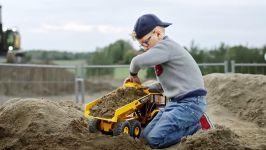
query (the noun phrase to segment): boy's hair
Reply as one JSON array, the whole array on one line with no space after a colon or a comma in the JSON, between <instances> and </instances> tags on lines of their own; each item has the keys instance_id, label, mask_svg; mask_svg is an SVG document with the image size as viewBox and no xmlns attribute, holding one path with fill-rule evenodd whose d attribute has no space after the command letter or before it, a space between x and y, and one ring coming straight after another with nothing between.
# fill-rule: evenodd
<instances>
[{"instance_id":1,"label":"boy's hair","mask_svg":"<svg viewBox=\"0 0 266 150\"><path fill-rule=\"evenodd\" d=\"M160 26L156 26L153 30L146 34L146 35L149 34L155 30L160 30L160 33L161 31L164 35L165 33L165 27ZM134 41L138 39L136 36L136 32L134 30L130 35ZM143 38L145 36L144 34Z\"/></svg>"}]
</instances>

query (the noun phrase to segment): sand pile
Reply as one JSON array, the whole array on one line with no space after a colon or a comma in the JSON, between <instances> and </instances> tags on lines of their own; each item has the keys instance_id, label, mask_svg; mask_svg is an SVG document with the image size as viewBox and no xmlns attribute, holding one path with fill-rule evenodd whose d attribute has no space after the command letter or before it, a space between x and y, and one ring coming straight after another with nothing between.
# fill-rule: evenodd
<instances>
[{"instance_id":1,"label":"sand pile","mask_svg":"<svg viewBox=\"0 0 266 150\"><path fill-rule=\"evenodd\" d=\"M223 126L217 126L216 124L216 129L206 131L202 131L202 130L198 132L192 136L184 137L178 145L178 149L183 150L204 150L208 149L223 150L245 150L250 149L249 147L245 146L244 147L244 142L239 139L239 136L232 131L230 129Z\"/></svg>"},{"instance_id":2,"label":"sand pile","mask_svg":"<svg viewBox=\"0 0 266 150\"><path fill-rule=\"evenodd\" d=\"M92 116L104 117L109 118L113 116L116 109L117 109L129 103L146 95L142 90L131 87L121 87L104 96L98 99L99 102L91 109Z\"/></svg>"},{"instance_id":3,"label":"sand pile","mask_svg":"<svg viewBox=\"0 0 266 150\"><path fill-rule=\"evenodd\" d=\"M83 112L78 108L81 108L70 102L55 102L47 100L35 99L13 99L15 100L10 100L3 104L0 108L0 149L76 149L111 149L115 150L120 149L145 149L147 148L138 141L124 135L116 137L111 137L98 134L89 134L87 128L87 122L83 117Z\"/></svg>"},{"instance_id":4,"label":"sand pile","mask_svg":"<svg viewBox=\"0 0 266 150\"><path fill-rule=\"evenodd\" d=\"M193 135L183 138L179 144L169 149L170 150L178 149L185 150L202 150L209 149L226 150L231 149L240 150L257 149L262 150L266 149L266 130L265 126L266 120L266 76L260 75L238 74L219 74L215 73L204 76L205 85L208 91L207 99L209 114L212 119L215 120L216 128L208 131L200 131Z\"/></svg>"},{"instance_id":5,"label":"sand pile","mask_svg":"<svg viewBox=\"0 0 266 150\"><path fill-rule=\"evenodd\" d=\"M207 86L208 92L207 99L209 103L217 103L227 108L238 116L242 119L250 121L257 123L261 127L265 127L266 123L266 76L262 75L237 74L211 74L204 77L205 83L206 88Z\"/></svg>"}]
</instances>

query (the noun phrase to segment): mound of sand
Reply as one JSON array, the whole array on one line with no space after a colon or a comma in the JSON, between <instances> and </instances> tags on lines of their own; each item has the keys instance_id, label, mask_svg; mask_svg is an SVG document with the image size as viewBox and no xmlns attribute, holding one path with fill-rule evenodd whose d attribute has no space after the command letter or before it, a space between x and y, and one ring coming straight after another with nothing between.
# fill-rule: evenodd
<instances>
[{"instance_id":1,"label":"mound of sand","mask_svg":"<svg viewBox=\"0 0 266 150\"><path fill-rule=\"evenodd\" d=\"M245 146L244 147L244 142L239 139L239 136L232 131L230 129L223 126L217 126L216 124L216 128L212 130L204 131L201 130L192 136L187 136L189 137L182 138L181 142L178 145L178 149L183 150L204 150L208 149L223 150L244 150L251 149Z\"/></svg>"},{"instance_id":2,"label":"mound of sand","mask_svg":"<svg viewBox=\"0 0 266 150\"><path fill-rule=\"evenodd\" d=\"M87 122L83 117L83 112L79 109L80 107L71 102L55 102L47 100L35 99L16 99L8 101L0 107L0 149L109 149L113 150L122 149L120 150L129 149L147 149L147 147L140 143L140 141L133 139L125 135L114 137L105 136L100 134L89 134L87 128Z\"/></svg>"},{"instance_id":3,"label":"mound of sand","mask_svg":"<svg viewBox=\"0 0 266 150\"><path fill-rule=\"evenodd\" d=\"M207 99L209 103L216 103L223 106L227 108L238 116L242 119L250 121L257 123L261 127L266 125L266 84L266 76L262 75L238 74L210 74L205 76L204 77L205 85L208 91Z\"/></svg>"}]
</instances>

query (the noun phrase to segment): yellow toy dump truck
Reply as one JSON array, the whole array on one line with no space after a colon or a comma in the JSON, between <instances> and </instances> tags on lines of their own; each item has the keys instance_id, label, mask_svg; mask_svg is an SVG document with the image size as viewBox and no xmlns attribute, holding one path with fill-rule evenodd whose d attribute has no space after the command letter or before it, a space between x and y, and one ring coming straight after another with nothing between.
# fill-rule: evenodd
<instances>
[{"instance_id":1,"label":"yellow toy dump truck","mask_svg":"<svg viewBox=\"0 0 266 150\"><path fill-rule=\"evenodd\" d=\"M124 88L134 88L138 90L142 90L145 94L145 95L137 99L133 99L128 103L114 110L114 113L110 116L105 117L99 116L94 116L92 112L94 107L96 107L98 103L101 103L99 98L91 102L86 104L84 113L85 117L89 118L88 126L90 132L93 133L100 131L105 134L110 134L114 136L118 135L122 133L128 134L133 137L139 137L141 133L141 127L147 125L154 117L158 112L160 107L163 107L165 104L165 97L158 93L153 93L148 90L143 88L143 86L135 83L128 82L124 84Z\"/></svg>"}]
</instances>

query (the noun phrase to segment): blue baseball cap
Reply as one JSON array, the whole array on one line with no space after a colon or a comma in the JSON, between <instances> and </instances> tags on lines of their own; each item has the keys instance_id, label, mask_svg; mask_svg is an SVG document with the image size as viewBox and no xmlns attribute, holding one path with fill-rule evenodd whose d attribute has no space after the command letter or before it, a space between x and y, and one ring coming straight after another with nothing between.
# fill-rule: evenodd
<instances>
[{"instance_id":1,"label":"blue baseball cap","mask_svg":"<svg viewBox=\"0 0 266 150\"><path fill-rule=\"evenodd\" d=\"M152 14L145 14L138 18L138 19L134 27L134 31L136 34L136 38L139 39L140 39L153 30L156 26L167 27L173 23L162 22L156 15Z\"/></svg>"}]
</instances>

